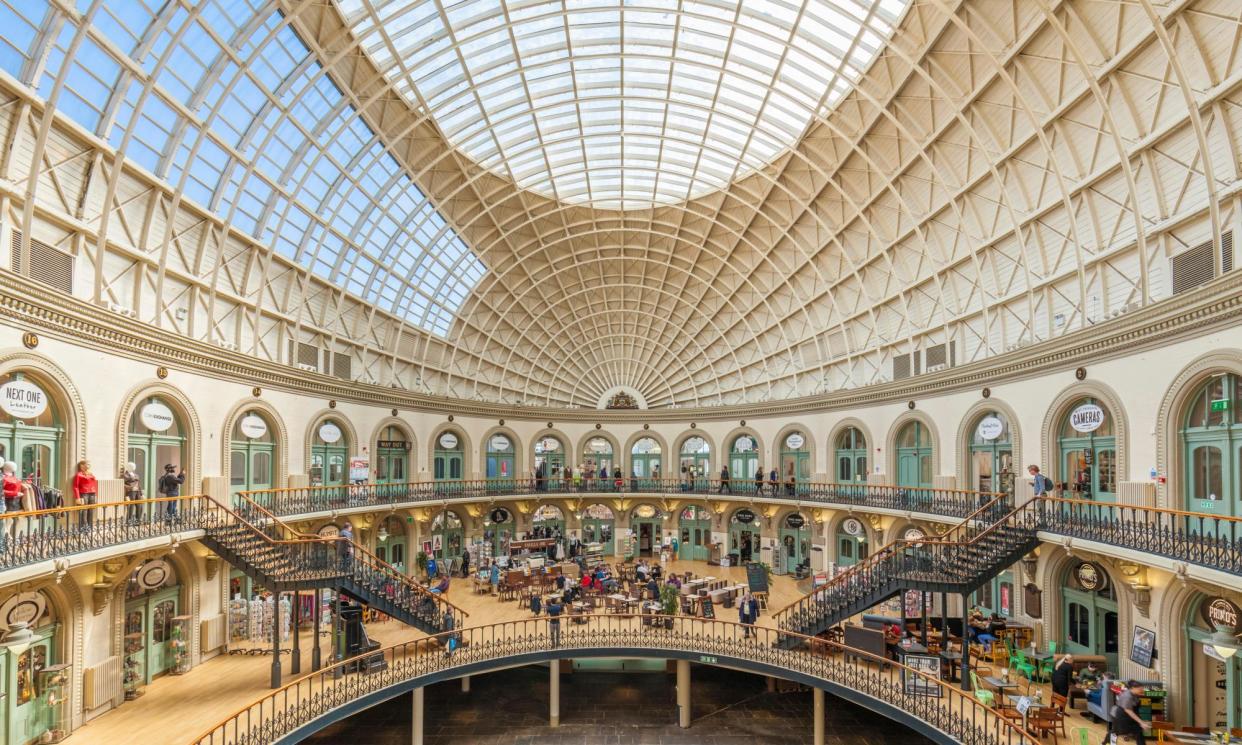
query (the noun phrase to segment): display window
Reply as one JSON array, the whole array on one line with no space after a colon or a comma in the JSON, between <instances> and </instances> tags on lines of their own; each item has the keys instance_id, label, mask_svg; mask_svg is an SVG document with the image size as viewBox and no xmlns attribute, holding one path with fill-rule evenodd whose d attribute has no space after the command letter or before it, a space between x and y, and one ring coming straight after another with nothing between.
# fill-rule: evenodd
<instances>
[{"instance_id":1,"label":"display window","mask_svg":"<svg viewBox=\"0 0 1242 745\"><path fill-rule=\"evenodd\" d=\"M1067 496L1079 499L1111 502L1116 500L1117 468L1117 448L1112 412L1101 402L1088 396L1073 403L1062 418L1058 433L1059 460L1058 465L1058 480Z\"/></svg>"},{"instance_id":2,"label":"display window","mask_svg":"<svg viewBox=\"0 0 1242 745\"><path fill-rule=\"evenodd\" d=\"M174 669L179 662L179 656L188 653L188 640L174 633L174 623L181 614L181 589L176 571L171 561L163 558L144 562L133 570L126 585L123 624L123 682L127 691L147 685L154 679Z\"/></svg>"},{"instance_id":3,"label":"display window","mask_svg":"<svg viewBox=\"0 0 1242 745\"><path fill-rule=\"evenodd\" d=\"M928 488L932 487L934 452L931 434L926 425L920 421L914 420L906 423L898 432L896 439L897 473L897 484L904 487Z\"/></svg>"},{"instance_id":4,"label":"display window","mask_svg":"<svg viewBox=\"0 0 1242 745\"><path fill-rule=\"evenodd\" d=\"M999 411L988 411L976 418L969 429L969 441L968 482L972 488L984 493L1004 493L1010 495L1014 494L1015 476L1011 431L1007 417Z\"/></svg>"},{"instance_id":5,"label":"display window","mask_svg":"<svg viewBox=\"0 0 1242 745\"><path fill-rule=\"evenodd\" d=\"M855 427L846 427L837 435L834 452L835 468L835 478L838 483L860 482L866 480L868 472L868 455L866 439L862 431Z\"/></svg>"},{"instance_id":6,"label":"display window","mask_svg":"<svg viewBox=\"0 0 1242 745\"><path fill-rule=\"evenodd\" d=\"M0 375L0 462L13 461L18 465L18 476L40 488L47 487L57 488L65 468L66 448L65 415L58 402L59 387L36 372L20 370ZM44 504L36 504L34 508L43 508Z\"/></svg>"},{"instance_id":7,"label":"display window","mask_svg":"<svg viewBox=\"0 0 1242 745\"><path fill-rule=\"evenodd\" d=\"M588 506L580 513L580 520L582 528L581 540L584 544L599 543L605 556L613 555L615 548L614 534L615 530L615 518L613 510L604 504L597 503Z\"/></svg>"},{"instance_id":8,"label":"display window","mask_svg":"<svg viewBox=\"0 0 1242 745\"><path fill-rule=\"evenodd\" d=\"M180 406L173 400L160 396L150 396L143 399L135 406L128 425L126 461L134 464L144 498L159 498L158 482L163 475L165 465L173 465L176 472L183 471L188 460L186 428Z\"/></svg>"},{"instance_id":9,"label":"display window","mask_svg":"<svg viewBox=\"0 0 1242 745\"><path fill-rule=\"evenodd\" d=\"M333 418L324 418L312 428L313 433L309 469L310 486L341 486L348 483L348 458L352 445L348 437L348 430L341 421Z\"/></svg>"},{"instance_id":10,"label":"display window","mask_svg":"<svg viewBox=\"0 0 1242 745\"><path fill-rule=\"evenodd\" d=\"M7 632L0 642L0 687L7 695L0 698L0 734L6 743L55 742L68 731L68 711L65 705L69 667L62 658L63 626L48 595L42 591L27 591L11 594L0 601L0 621L6 629L13 629L15 624L25 624L33 633L25 642L11 643Z\"/></svg>"},{"instance_id":11,"label":"display window","mask_svg":"<svg viewBox=\"0 0 1242 745\"><path fill-rule=\"evenodd\" d=\"M264 412L256 409L246 411L237 419L230 436L230 491L234 494L244 491L269 490L275 485L275 460L277 444L274 434L275 429Z\"/></svg>"}]
</instances>

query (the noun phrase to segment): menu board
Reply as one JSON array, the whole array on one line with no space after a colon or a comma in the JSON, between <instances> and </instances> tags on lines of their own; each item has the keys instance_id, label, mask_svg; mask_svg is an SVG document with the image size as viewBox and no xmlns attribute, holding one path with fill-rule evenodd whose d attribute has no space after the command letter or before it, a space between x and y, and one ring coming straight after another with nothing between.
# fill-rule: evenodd
<instances>
[{"instance_id":1,"label":"menu board","mask_svg":"<svg viewBox=\"0 0 1242 745\"><path fill-rule=\"evenodd\" d=\"M758 563L751 563L746 566L748 586L751 592L761 592L765 593L769 591L767 572L764 566Z\"/></svg>"},{"instance_id":2,"label":"menu board","mask_svg":"<svg viewBox=\"0 0 1242 745\"><path fill-rule=\"evenodd\" d=\"M903 689L906 693L939 697L941 693L941 686L936 682L940 677L940 658L936 656L907 654L901 659L904 665L925 674L933 679L911 673L906 669L902 668L902 677Z\"/></svg>"},{"instance_id":3,"label":"menu board","mask_svg":"<svg viewBox=\"0 0 1242 745\"><path fill-rule=\"evenodd\" d=\"M710 596L704 596L700 598L702 618L707 619L714 619L715 617L713 601Z\"/></svg>"}]
</instances>

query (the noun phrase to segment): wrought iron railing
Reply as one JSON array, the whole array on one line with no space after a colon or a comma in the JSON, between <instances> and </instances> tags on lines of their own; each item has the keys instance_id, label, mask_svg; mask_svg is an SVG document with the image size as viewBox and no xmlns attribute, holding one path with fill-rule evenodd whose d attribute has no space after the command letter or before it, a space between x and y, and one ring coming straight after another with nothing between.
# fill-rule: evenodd
<instances>
[{"instance_id":1,"label":"wrought iron railing","mask_svg":"<svg viewBox=\"0 0 1242 745\"><path fill-rule=\"evenodd\" d=\"M803 637L799 645L788 647L775 643L791 634L764 627L744 627L738 623L681 616L586 615L562 617L555 632L547 619L520 620L462 629L381 649L386 666L369 673L353 672L364 667L354 658L297 679L251 703L191 741L197 745L265 745L312 733L316 720L390 687L455 677L454 670L494 662L498 666L560 656L571 657L586 651L655 657L670 656L744 668L751 662L757 672L783 671L788 677L844 687L916 718L958 742L974 745L1024 745L1036 741L1013 722L963 691L927 673L869 653L811 637ZM445 655L447 637L456 637L456 652Z\"/></svg>"}]
</instances>

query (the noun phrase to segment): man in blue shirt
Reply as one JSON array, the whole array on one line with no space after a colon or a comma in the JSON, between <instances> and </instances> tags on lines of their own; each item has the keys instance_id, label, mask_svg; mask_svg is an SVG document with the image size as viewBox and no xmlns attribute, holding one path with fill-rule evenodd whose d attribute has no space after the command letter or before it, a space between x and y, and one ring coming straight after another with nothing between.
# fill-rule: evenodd
<instances>
[{"instance_id":1,"label":"man in blue shirt","mask_svg":"<svg viewBox=\"0 0 1242 745\"><path fill-rule=\"evenodd\" d=\"M1054 485L1051 479L1041 473L1038 465L1029 465L1028 472L1033 478L1034 495L1037 497L1046 496L1051 496L1054 489Z\"/></svg>"}]
</instances>

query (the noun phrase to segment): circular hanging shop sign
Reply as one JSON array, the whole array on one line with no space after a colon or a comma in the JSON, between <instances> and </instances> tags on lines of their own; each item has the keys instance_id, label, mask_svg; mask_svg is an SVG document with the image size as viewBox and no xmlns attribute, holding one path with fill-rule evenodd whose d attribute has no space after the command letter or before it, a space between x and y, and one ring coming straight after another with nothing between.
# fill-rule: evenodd
<instances>
[{"instance_id":1,"label":"circular hanging shop sign","mask_svg":"<svg viewBox=\"0 0 1242 745\"><path fill-rule=\"evenodd\" d=\"M323 538L334 538L339 537L340 533L339 527L333 523L329 523L320 528L316 534Z\"/></svg>"},{"instance_id":2,"label":"circular hanging shop sign","mask_svg":"<svg viewBox=\"0 0 1242 745\"><path fill-rule=\"evenodd\" d=\"M799 433L791 433L786 440L786 447L790 450L800 450L803 446L805 442L805 439L803 435Z\"/></svg>"},{"instance_id":3,"label":"circular hanging shop sign","mask_svg":"<svg viewBox=\"0 0 1242 745\"><path fill-rule=\"evenodd\" d=\"M980 421L977 428L977 434L980 439L991 441L1000 437L1004 429L1004 424L997 416L987 416Z\"/></svg>"},{"instance_id":4,"label":"circular hanging shop sign","mask_svg":"<svg viewBox=\"0 0 1242 745\"><path fill-rule=\"evenodd\" d=\"M917 541L926 537L925 533L922 529L915 527L909 527L903 534L903 539L907 541Z\"/></svg>"},{"instance_id":5,"label":"circular hanging shop sign","mask_svg":"<svg viewBox=\"0 0 1242 745\"><path fill-rule=\"evenodd\" d=\"M163 586L172 574L172 568L168 562L162 559L147 562L138 570L136 579L139 586L145 591L153 590Z\"/></svg>"},{"instance_id":6,"label":"circular hanging shop sign","mask_svg":"<svg viewBox=\"0 0 1242 745\"><path fill-rule=\"evenodd\" d=\"M788 528L796 530L802 528L805 524L805 520L804 516L798 513L792 513L786 517L785 523Z\"/></svg>"},{"instance_id":7,"label":"circular hanging shop sign","mask_svg":"<svg viewBox=\"0 0 1242 745\"><path fill-rule=\"evenodd\" d=\"M43 616L46 606L46 598L41 592L23 592L13 596L0 607L0 617L7 628L19 623L25 623L28 627L33 628L38 619Z\"/></svg>"},{"instance_id":8,"label":"circular hanging shop sign","mask_svg":"<svg viewBox=\"0 0 1242 745\"><path fill-rule=\"evenodd\" d=\"M249 439L256 439L264 436L268 430L265 420L257 415L253 414L249 414L241 419L239 426L241 433Z\"/></svg>"},{"instance_id":9,"label":"circular hanging shop sign","mask_svg":"<svg viewBox=\"0 0 1242 745\"><path fill-rule=\"evenodd\" d=\"M751 509L741 509L734 513L733 520L738 523L747 524L753 523L756 519L756 515Z\"/></svg>"},{"instance_id":10,"label":"circular hanging shop sign","mask_svg":"<svg viewBox=\"0 0 1242 745\"><path fill-rule=\"evenodd\" d=\"M755 442L750 436L741 436L735 440L734 447L735 452L749 452L755 449Z\"/></svg>"},{"instance_id":11,"label":"circular hanging shop sign","mask_svg":"<svg viewBox=\"0 0 1242 745\"><path fill-rule=\"evenodd\" d=\"M144 426L154 432L164 432L170 429L174 422L173 413L169 407L159 401L153 401L146 404L140 411L140 419Z\"/></svg>"},{"instance_id":12,"label":"circular hanging shop sign","mask_svg":"<svg viewBox=\"0 0 1242 745\"><path fill-rule=\"evenodd\" d=\"M503 524L509 522L510 518L510 513L505 508L497 508L492 510L489 516L490 522L494 524Z\"/></svg>"},{"instance_id":13,"label":"circular hanging shop sign","mask_svg":"<svg viewBox=\"0 0 1242 745\"><path fill-rule=\"evenodd\" d=\"M706 442L703 438L697 437L691 437L685 441L682 447L682 452L687 453L693 453L700 452L706 446Z\"/></svg>"},{"instance_id":14,"label":"circular hanging shop sign","mask_svg":"<svg viewBox=\"0 0 1242 745\"><path fill-rule=\"evenodd\" d=\"M1079 584L1084 590L1092 592L1103 589L1106 583L1106 574L1100 570L1098 566L1090 562L1084 562L1079 564L1075 571L1075 576Z\"/></svg>"},{"instance_id":15,"label":"circular hanging shop sign","mask_svg":"<svg viewBox=\"0 0 1242 745\"><path fill-rule=\"evenodd\" d=\"M47 395L39 386L27 380L12 380L0 386L0 408L6 413L18 419L29 419L37 417L46 411L48 404Z\"/></svg>"},{"instance_id":16,"label":"circular hanging shop sign","mask_svg":"<svg viewBox=\"0 0 1242 745\"><path fill-rule=\"evenodd\" d=\"M339 426L332 422L328 421L323 423L318 430L318 435L321 440L326 443L331 444L338 442L342 436L342 432Z\"/></svg>"},{"instance_id":17,"label":"circular hanging shop sign","mask_svg":"<svg viewBox=\"0 0 1242 745\"><path fill-rule=\"evenodd\" d=\"M440 436L438 441L442 450L452 450L456 448L458 444L458 438L453 432L445 432Z\"/></svg>"},{"instance_id":18,"label":"circular hanging shop sign","mask_svg":"<svg viewBox=\"0 0 1242 745\"><path fill-rule=\"evenodd\" d=\"M1214 629L1219 626L1224 626L1231 630L1237 630L1242 612L1236 604L1224 597L1215 597L1201 604L1201 615L1210 627Z\"/></svg>"},{"instance_id":19,"label":"circular hanging shop sign","mask_svg":"<svg viewBox=\"0 0 1242 745\"><path fill-rule=\"evenodd\" d=\"M853 536L859 536L864 534L864 527L860 520L853 518L847 518L842 524L842 530L847 534Z\"/></svg>"},{"instance_id":20,"label":"circular hanging shop sign","mask_svg":"<svg viewBox=\"0 0 1242 745\"><path fill-rule=\"evenodd\" d=\"M1076 431L1082 433L1093 432L1103 424L1105 416L1104 410L1100 406L1090 403L1084 403L1070 412L1070 425Z\"/></svg>"},{"instance_id":21,"label":"circular hanging shop sign","mask_svg":"<svg viewBox=\"0 0 1242 745\"><path fill-rule=\"evenodd\" d=\"M611 445L606 439L600 438L594 438L587 443L587 448L591 453L598 454L611 453Z\"/></svg>"},{"instance_id":22,"label":"circular hanging shop sign","mask_svg":"<svg viewBox=\"0 0 1242 745\"><path fill-rule=\"evenodd\" d=\"M509 439L503 435L494 435L490 442L491 449L494 451L508 451L511 446Z\"/></svg>"}]
</instances>

